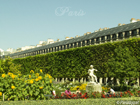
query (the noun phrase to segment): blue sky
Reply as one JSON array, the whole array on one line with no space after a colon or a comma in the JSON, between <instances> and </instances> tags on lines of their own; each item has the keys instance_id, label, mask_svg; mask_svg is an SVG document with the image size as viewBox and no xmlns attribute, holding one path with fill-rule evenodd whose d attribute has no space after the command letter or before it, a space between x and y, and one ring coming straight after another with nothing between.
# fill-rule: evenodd
<instances>
[{"instance_id":1,"label":"blue sky","mask_svg":"<svg viewBox=\"0 0 140 105\"><path fill-rule=\"evenodd\" d=\"M66 36L70 37L74 37L78 35L82 36L84 33L89 32L93 32L98 29L101 28L107 27L111 28L115 27L120 23L124 24L123 23L127 24L130 23L130 18L140 19L140 14L139 12L140 8L139 3L140 5L140 0L99 0L101 1L95 0L0 0L0 48L4 50L6 50L9 48L13 48L15 49L26 46L39 44L39 41L47 41L47 39L53 39L56 41L57 39L64 40Z\"/></svg>"}]
</instances>

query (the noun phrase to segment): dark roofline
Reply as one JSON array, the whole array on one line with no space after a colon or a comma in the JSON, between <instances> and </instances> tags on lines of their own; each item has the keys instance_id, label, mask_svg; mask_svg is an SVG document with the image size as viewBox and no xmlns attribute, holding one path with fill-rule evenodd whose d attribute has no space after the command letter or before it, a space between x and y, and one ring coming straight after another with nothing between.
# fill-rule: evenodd
<instances>
[{"instance_id":1,"label":"dark roofline","mask_svg":"<svg viewBox=\"0 0 140 105\"><path fill-rule=\"evenodd\" d=\"M140 21L132 23L131 23L120 26L115 27L108 29L96 32L95 32L85 35L79 37L66 40L64 40L57 42L42 46L34 48L19 52L11 54L9 55L13 56L18 54L22 54L34 51L42 50L46 48L49 48L58 46L67 44L72 43L78 42L81 41L90 39L100 37L107 35L116 34L122 32L124 32L140 28Z\"/></svg>"}]
</instances>

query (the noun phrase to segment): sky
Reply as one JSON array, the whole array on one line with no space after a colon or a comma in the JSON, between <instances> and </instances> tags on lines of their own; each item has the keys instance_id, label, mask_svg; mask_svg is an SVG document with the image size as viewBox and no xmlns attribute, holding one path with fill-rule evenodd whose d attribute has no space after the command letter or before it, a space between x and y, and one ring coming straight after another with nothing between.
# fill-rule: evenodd
<instances>
[{"instance_id":1,"label":"sky","mask_svg":"<svg viewBox=\"0 0 140 105\"><path fill-rule=\"evenodd\" d=\"M47 39L52 39L55 41L60 38L60 41L65 40L65 37L74 37L77 35L82 36L84 33L89 32L93 32L98 29L106 27L110 28L117 27L119 23L125 24L129 24L131 18L140 19L140 14L139 12L140 8L139 3L140 5L140 0L85 0L0 0L0 49L2 49L5 51L9 48L17 49L26 46L34 45L35 46L40 43L38 42L41 41L47 41Z\"/></svg>"}]
</instances>

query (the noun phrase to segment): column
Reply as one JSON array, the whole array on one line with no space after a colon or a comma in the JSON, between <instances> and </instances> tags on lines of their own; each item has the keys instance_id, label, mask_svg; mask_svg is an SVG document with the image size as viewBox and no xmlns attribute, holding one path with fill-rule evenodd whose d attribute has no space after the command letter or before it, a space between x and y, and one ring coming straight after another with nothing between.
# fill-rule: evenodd
<instances>
[{"instance_id":1,"label":"column","mask_svg":"<svg viewBox=\"0 0 140 105\"><path fill-rule=\"evenodd\" d=\"M73 83L75 83L75 78L73 78Z\"/></svg>"},{"instance_id":2,"label":"column","mask_svg":"<svg viewBox=\"0 0 140 105\"><path fill-rule=\"evenodd\" d=\"M99 37L99 44L101 44L101 37Z\"/></svg>"},{"instance_id":3,"label":"column","mask_svg":"<svg viewBox=\"0 0 140 105\"><path fill-rule=\"evenodd\" d=\"M52 52L52 48L50 48L50 52Z\"/></svg>"},{"instance_id":4,"label":"column","mask_svg":"<svg viewBox=\"0 0 140 105\"><path fill-rule=\"evenodd\" d=\"M89 42L91 46L91 38L89 41Z\"/></svg>"},{"instance_id":5,"label":"column","mask_svg":"<svg viewBox=\"0 0 140 105\"><path fill-rule=\"evenodd\" d=\"M62 50L64 50L64 46L62 46Z\"/></svg>"},{"instance_id":6,"label":"column","mask_svg":"<svg viewBox=\"0 0 140 105\"><path fill-rule=\"evenodd\" d=\"M69 49L71 46L71 44L69 44Z\"/></svg>"},{"instance_id":7,"label":"column","mask_svg":"<svg viewBox=\"0 0 140 105\"><path fill-rule=\"evenodd\" d=\"M81 48L82 46L82 40L81 42Z\"/></svg>"},{"instance_id":8,"label":"column","mask_svg":"<svg viewBox=\"0 0 140 105\"><path fill-rule=\"evenodd\" d=\"M105 43L107 42L106 39L107 41L107 36L105 36Z\"/></svg>"},{"instance_id":9,"label":"column","mask_svg":"<svg viewBox=\"0 0 140 105\"><path fill-rule=\"evenodd\" d=\"M116 35L116 41L118 41L118 32Z\"/></svg>"},{"instance_id":10,"label":"column","mask_svg":"<svg viewBox=\"0 0 140 105\"><path fill-rule=\"evenodd\" d=\"M96 45L96 37L94 40L94 45Z\"/></svg>"},{"instance_id":11,"label":"column","mask_svg":"<svg viewBox=\"0 0 140 105\"><path fill-rule=\"evenodd\" d=\"M49 47L48 49L48 54L49 52Z\"/></svg>"},{"instance_id":12,"label":"column","mask_svg":"<svg viewBox=\"0 0 140 105\"><path fill-rule=\"evenodd\" d=\"M137 37L139 37L139 29L137 29Z\"/></svg>"},{"instance_id":13,"label":"column","mask_svg":"<svg viewBox=\"0 0 140 105\"><path fill-rule=\"evenodd\" d=\"M59 51L61 51L61 46L59 46Z\"/></svg>"},{"instance_id":14,"label":"column","mask_svg":"<svg viewBox=\"0 0 140 105\"><path fill-rule=\"evenodd\" d=\"M102 78L99 79L100 84L102 84Z\"/></svg>"},{"instance_id":15,"label":"column","mask_svg":"<svg viewBox=\"0 0 140 105\"><path fill-rule=\"evenodd\" d=\"M73 44L73 49L74 47L74 42Z\"/></svg>"},{"instance_id":16,"label":"column","mask_svg":"<svg viewBox=\"0 0 140 105\"><path fill-rule=\"evenodd\" d=\"M110 42L112 42L112 36L114 35L110 35Z\"/></svg>"},{"instance_id":17,"label":"column","mask_svg":"<svg viewBox=\"0 0 140 105\"><path fill-rule=\"evenodd\" d=\"M87 41L85 39L85 46L87 46Z\"/></svg>"},{"instance_id":18,"label":"column","mask_svg":"<svg viewBox=\"0 0 140 105\"><path fill-rule=\"evenodd\" d=\"M47 52L46 48L45 50L45 54Z\"/></svg>"},{"instance_id":19,"label":"column","mask_svg":"<svg viewBox=\"0 0 140 105\"><path fill-rule=\"evenodd\" d=\"M67 49L67 45L65 45L66 47L65 48Z\"/></svg>"},{"instance_id":20,"label":"column","mask_svg":"<svg viewBox=\"0 0 140 105\"><path fill-rule=\"evenodd\" d=\"M122 32L123 38L124 40L125 36L125 32Z\"/></svg>"},{"instance_id":21,"label":"column","mask_svg":"<svg viewBox=\"0 0 140 105\"><path fill-rule=\"evenodd\" d=\"M132 35L132 31L129 31L129 38L133 37L130 35Z\"/></svg>"},{"instance_id":22,"label":"column","mask_svg":"<svg viewBox=\"0 0 140 105\"><path fill-rule=\"evenodd\" d=\"M76 44L77 48L78 46L78 41Z\"/></svg>"},{"instance_id":23,"label":"column","mask_svg":"<svg viewBox=\"0 0 140 105\"><path fill-rule=\"evenodd\" d=\"M53 52L55 52L55 47L53 47Z\"/></svg>"}]
</instances>

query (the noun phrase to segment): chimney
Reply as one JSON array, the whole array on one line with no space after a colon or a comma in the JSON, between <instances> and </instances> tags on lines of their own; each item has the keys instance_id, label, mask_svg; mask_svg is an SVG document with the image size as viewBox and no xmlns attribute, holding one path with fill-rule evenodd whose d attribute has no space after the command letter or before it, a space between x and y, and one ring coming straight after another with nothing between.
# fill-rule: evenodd
<instances>
[{"instance_id":1,"label":"chimney","mask_svg":"<svg viewBox=\"0 0 140 105\"><path fill-rule=\"evenodd\" d=\"M78 36L79 35L74 36L77 38Z\"/></svg>"},{"instance_id":2,"label":"chimney","mask_svg":"<svg viewBox=\"0 0 140 105\"><path fill-rule=\"evenodd\" d=\"M86 33L83 34L86 35Z\"/></svg>"},{"instance_id":3,"label":"chimney","mask_svg":"<svg viewBox=\"0 0 140 105\"><path fill-rule=\"evenodd\" d=\"M131 18L130 23L132 23L137 22L135 18Z\"/></svg>"},{"instance_id":4,"label":"chimney","mask_svg":"<svg viewBox=\"0 0 140 105\"><path fill-rule=\"evenodd\" d=\"M70 39L69 37L66 37L65 40Z\"/></svg>"},{"instance_id":5,"label":"chimney","mask_svg":"<svg viewBox=\"0 0 140 105\"><path fill-rule=\"evenodd\" d=\"M60 41L58 38L57 41Z\"/></svg>"},{"instance_id":6,"label":"chimney","mask_svg":"<svg viewBox=\"0 0 140 105\"><path fill-rule=\"evenodd\" d=\"M119 22L118 26L122 26L121 22L120 24Z\"/></svg>"},{"instance_id":7,"label":"chimney","mask_svg":"<svg viewBox=\"0 0 140 105\"><path fill-rule=\"evenodd\" d=\"M104 30L100 28L99 31L100 31Z\"/></svg>"},{"instance_id":8,"label":"chimney","mask_svg":"<svg viewBox=\"0 0 140 105\"><path fill-rule=\"evenodd\" d=\"M106 30L108 28L106 27L103 29Z\"/></svg>"},{"instance_id":9,"label":"chimney","mask_svg":"<svg viewBox=\"0 0 140 105\"><path fill-rule=\"evenodd\" d=\"M86 34L91 34L91 32L87 32Z\"/></svg>"}]
</instances>

